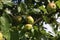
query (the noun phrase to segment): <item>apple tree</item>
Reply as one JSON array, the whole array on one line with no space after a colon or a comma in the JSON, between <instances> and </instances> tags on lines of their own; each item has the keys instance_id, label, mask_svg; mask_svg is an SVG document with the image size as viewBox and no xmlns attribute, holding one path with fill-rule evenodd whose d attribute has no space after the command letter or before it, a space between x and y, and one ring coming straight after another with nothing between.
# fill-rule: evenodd
<instances>
[{"instance_id":1,"label":"apple tree","mask_svg":"<svg viewBox=\"0 0 60 40\"><path fill-rule=\"evenodd\" d=\"M60 32L58 31L60 23L59 25L59 22L57 22L58 17L60 17L60 0L0 0L0 40L59 40L60 38ZM53 31L51 33L49 30L48 32L46 31L49 27L48 25L48 28L47 28L43 26L45 24L43 23L48 24L49 24ZM52 33L53 32L54 32L53 36Z\"/></svg>"}]
</instances>

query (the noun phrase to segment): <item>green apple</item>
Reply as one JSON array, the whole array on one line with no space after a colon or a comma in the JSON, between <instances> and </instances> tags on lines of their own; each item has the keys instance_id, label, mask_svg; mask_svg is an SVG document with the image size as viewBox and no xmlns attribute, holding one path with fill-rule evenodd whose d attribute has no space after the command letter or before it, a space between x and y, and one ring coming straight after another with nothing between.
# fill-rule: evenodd
<instances>
[{"instance_id":1,"label":"green apple","mask_svg":"<svg viewBox=\"0 0 60 40\"><path fill-rule=\"evenodd\" d=\"M34 19L30 16L27 16L27 23L32 24L34 23Z\"/></svg>"},{"instance_id":2,"label":"green apple","mask_svg":"<svg viewBox=\"0 0 60 40\"><path fill-rule=\"evenodd\" d=\"M33 24L26 24L25 27L25 29L30 30L33 28L32 25Z\"/></svg>"},{"instance_id":3,"label":"green apple","mask_svg":"<svg viewBox=\"0 0 60 40\"><path fill-rule=\"evenodd\" d=\"M0 31L0 40L3 40L3 35Z\"/></svg>"},{"instance_id":4,"label":"green apple","mask_svg":"<svg viewBox=\"0 0 60 40\"><path fill-rule=\"evenodd\" d=\"M22 21L22 17L20 16L16 16L16 18L15 18L17 22L21 22Z\"/></svg>"}]
</instances>

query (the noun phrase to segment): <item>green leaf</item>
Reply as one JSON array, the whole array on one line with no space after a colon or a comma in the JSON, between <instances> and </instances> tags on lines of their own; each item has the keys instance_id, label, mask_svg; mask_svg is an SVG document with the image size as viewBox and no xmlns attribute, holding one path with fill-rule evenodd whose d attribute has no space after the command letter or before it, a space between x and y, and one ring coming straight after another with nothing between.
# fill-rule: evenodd
<instances>
[{"instance_id":1,"label":"green leaf","mask_svg":"<svg viewBox=\"0 0 60 40\"><path fill-rule=\"evenodd\" d=\"M26 12L26 5L23 3L20 4L21 10L22 12Z\"/></svg>"},{"instance_id":2,"label":"green leaf","mask_svg":"<svg viewBox=\"0 0 60 40\"><path fill-rule=\"evenodd\" d=\"M46 31L44 30L39 31L44 35L45 34L46 36Z\"/></svg>"},{"instance_id":3,"label":"green leaf","mask_svg":"<svg viewBox=\"0 0 60 40\"><path fill-rule=\"evenodd\" d=\"M44 5L43 5L38 8L44 12L44 14L47 13L47 10L46 10Z\"/></svg>"},{"instance_id":4,"label":"green leaf","mask_svg":"<svg viewBox=\"0 0 60 40\"><path fill-rule=\"evenodd\" d=\"M43 16L43 20L47 23L49 23L49 19L50 20L47 16Z\"/></svg>"},{"instance_id":5,"label":"green leaf","mask_svg":"<svg viewBox=\"0 0 60 40\"><path fill-rule=\"evenodd\" d=\"M0 4L0 9L2 9L3 8L3 4L1 2Z\"/></svg>"},{"instance_id":6,"label":"green leaf","mask_svg":"<svg viewBox=\"0 0 60 40\"><path fill-rule=\"evenodd\" d=\"M40 0L35 0L35 2L40 2Z\"/></svg>"},{"instance_id":7,"label":"green leaf","mask_svg":"<svg viewBox=\"0 0 60 40\"><path fill-rule=\"evenodd\" d=\"M19 34L17 30L12 31L10 32L11 36L10 40L19 40Z\"/></svg>"},{"instance_id":8,"label":"green leaf","mask_svg":"<svg viewBox=\"0 0 60 40\"><path fill-rule=\"evenodd\" d=\"M9 5L7 6L12 6L14 4L10 1L12 0L2 0L4 4Z\"/></svg>"},{"instance_id":9,"label":"green leaf","mask_svg":"<svg viewBox=\"0 0 60 40\"><path fill-rule=\"evenodd\" d=\"M1 20L1 29L4 36L7 40L10 40L10 31L9 33L10 24L6 17L5 16L4 14L1 18L0 16Z\"/></svg>"},{"instance_id":10,"label":"green leaf","mask_svg":"<svg viewBox=\"0 0 60 40\"><path fill-rule=\"evenodd\" d=\"M34 30L38 31L38 26L34 26Z\"/></svg>"},{"instance_id":11,"label":"green leaf","mask_svg":"<svg viewBox=\"0 0 60 40\"><path fill-rule=\"evenodd\" d=\"M22 7L18 6L18 12L21 12L21 8Z\"/></svg>"},{"instance_id":12,"label":"green leaf","mask_svg":"<svg viewBox=\"0 0 60 40\"><path fill-rule=\"evenodd\" d=\"M60 7L60 1L57 1L55 2L59 9Z\"/></svg>"}]
</instances>

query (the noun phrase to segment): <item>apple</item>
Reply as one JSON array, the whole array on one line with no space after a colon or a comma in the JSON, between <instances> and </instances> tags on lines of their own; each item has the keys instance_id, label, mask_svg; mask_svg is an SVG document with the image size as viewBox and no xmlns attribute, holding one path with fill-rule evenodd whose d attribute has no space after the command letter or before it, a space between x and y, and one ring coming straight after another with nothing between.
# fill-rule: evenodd
<instances>
[{"instance_id":1,"label":"apple","mask_svg":"<svg viewBox=\"0 0 60 40\"><path fill-rule=\"evenodd\" d=\"M34 19L30 16L26 16L28 17L26 19L27 23L32 24L34 23Z\"/></svg>"},{"instance_id":2,"label":"apple","mask_svg":"<svg viewBox=\"0 0 60 40\"><path fill-rule=\"evenodd\" d=\"M0 40L3 40L3 35L0 31Z\"/></svg>"},{"instance_id":3,"label":"apple","mask_svg":"<svg viewBox=\"0 0 60 40\"><path fill-rule=\"evenodd\" d=\"M22 17L20 16L16 16L16 18L15 18L17 22L21 22L22 21Z\"/></svg>"},{"instance_id":4,"label":"apple","mask_svg":"<svg viewBox=\"0 0 60 40\"><path fill-rule=\"evenodd\" d=\"M55 10L56 8L56 4L54 2L50 2L49 4L48 2L47 8L48 12L51 12L52 10L52 12L57 10Z\"/></svg>"},{"instance_id":5,"label":"apple","mask_svg":"<svg viewBox=\"0 0 60 40\"><path fill-rule=\"evenodd\" d=\"M26 24L25 27L25 29L30 30L33 28L32 25L33 24Z\"/></svg>"},{"instance_id":6,"label":"apple","mask_svg":"<svg viewBox=\"0 0 60 40\"><path fill-rule=\"evenodd\" d=\"M51 8L52 9L56 9L56 4L54 2L50 2L50 4L49 2L47 6Z\"/></svg>"}]
</instances>

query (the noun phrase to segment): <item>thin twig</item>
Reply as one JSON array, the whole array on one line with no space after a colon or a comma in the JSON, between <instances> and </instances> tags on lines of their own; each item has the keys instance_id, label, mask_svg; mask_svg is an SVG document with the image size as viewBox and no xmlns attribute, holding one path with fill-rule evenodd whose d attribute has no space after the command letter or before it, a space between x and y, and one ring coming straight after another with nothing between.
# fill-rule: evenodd
<instances>
[{"instance_id":1,"label":"thin twig","mask_svg":"<svg viewBox=\"0 0 60 40\"><path fill-rule=\"evenodd\" d=\"M33 24L33 25L37 23L37 22L41 20L41 18L37 19Z\"/></svg>"}]
</instances>

